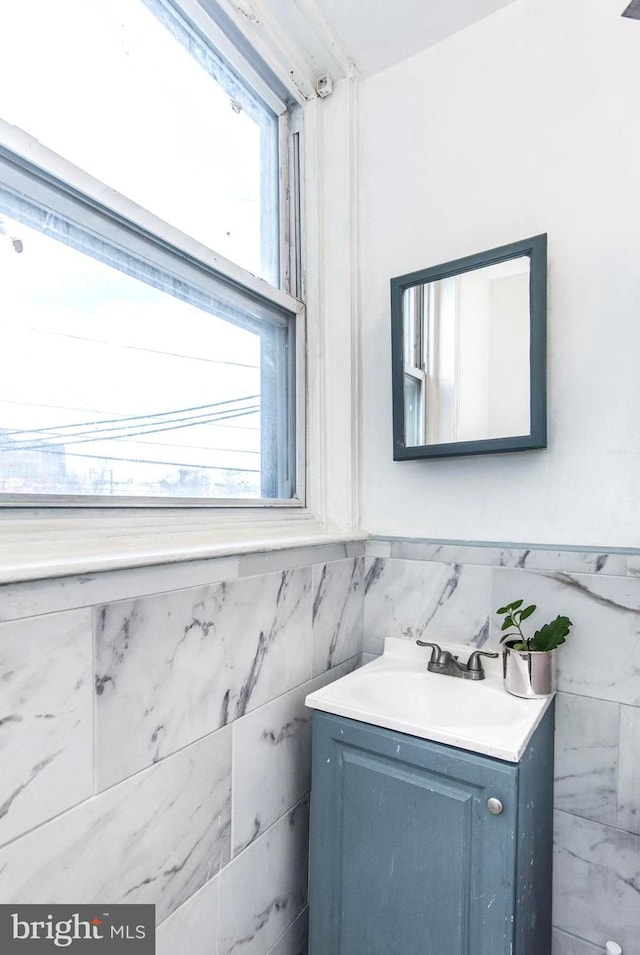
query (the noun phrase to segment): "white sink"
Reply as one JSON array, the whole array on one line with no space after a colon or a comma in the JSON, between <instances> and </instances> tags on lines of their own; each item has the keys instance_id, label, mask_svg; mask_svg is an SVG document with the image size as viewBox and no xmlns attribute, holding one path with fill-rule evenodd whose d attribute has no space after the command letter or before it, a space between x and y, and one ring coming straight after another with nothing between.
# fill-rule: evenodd
<instances>
[{"instance_id":1,"label":"white sink","mask_svg":"<svg viewBox=\"0 0 640 955\"><path fill-rule=\"evenodd\" d=\"M473 681L427 672L431 651L409 640L386 638L383 655L371 663L307 696L306 705L312 708L512 762L518 762L551 699L522 699L508 694L503 688L501 659L482 658L486 676L484 680ZM473 648L440 642L440 646L466 661Z\"/></svg>"}]
</instances>

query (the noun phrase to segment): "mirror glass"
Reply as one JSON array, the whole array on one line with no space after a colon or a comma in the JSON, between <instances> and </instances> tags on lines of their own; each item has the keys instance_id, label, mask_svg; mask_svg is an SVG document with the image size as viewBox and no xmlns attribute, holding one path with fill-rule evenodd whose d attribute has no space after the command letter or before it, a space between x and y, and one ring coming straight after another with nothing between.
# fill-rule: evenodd
<instances>
[{"instance_id":1,"label":"mirror glass","mask_svg":"<svg viewBox=\"0 0 640 955\"><path fill-rule=\"evenodd\" d=\"M392 280L394 408L394 453L395 459L545 447L544 354L545 236L521 242Z\"/></svg>"}]
</instances>

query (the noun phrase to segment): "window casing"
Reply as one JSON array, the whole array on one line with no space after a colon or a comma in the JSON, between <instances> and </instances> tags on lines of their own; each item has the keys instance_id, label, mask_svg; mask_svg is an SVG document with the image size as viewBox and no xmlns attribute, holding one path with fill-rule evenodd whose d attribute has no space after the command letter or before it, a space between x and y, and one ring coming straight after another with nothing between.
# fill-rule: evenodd
<instances>
[{"instance_id":1,"label":"window casing","mask_svg":"<svg viewBox=\"0 0 640 955\"><path fill-rule=\"evenodd\" d=\"M304 315L300 300L300 275L298 170L291 167L300 147L299 110L279 100L272 90L264 103L265 81L258 75L259 95L228 66L219 71L220 56L211 47L204 27L217 29L199 4L136 0L171 22L173 38L225 82L245 90L245 101L274 119L271 137L261 128L262 211L260 277L245 269L237 254L235 263L203 243L195 228L192 235L137 203L135 195L123 196L68 161L7 122L0 124L0 233L0 267L14 270L41 243L62 243L71 258L89 256L95 270L112 270L115 301L99 327L88 312L84 333L81 295L65 310L62 338L84 343L93 352L113 353L145 355L139 366L139 401L132 387L124 394L133 367L128 359L122 366L129 374L117 380L117 358L113 360L113 393L122 399L114 412L95 395L104 395L108 380L93 392L82 392L75 406L60 399L58 416L41 401L41 418L22 409L22 420L7 413L8 404L20 404L1 386L0 425L0 503L26 505L139 506L302 503L304 439L302 429ZM50 327L34 328L33 287L41 297L47 287L47 267L30 285L30 302L13 312L4 333L6 344L30 323L29 331L53 342ZM144 323L138 329L114 308L125 283L144 291L129 298L159 297L147 305L150 343L143 345ZM28 362L28 351L4 350L8 365L36 365L38 395L42 394L45 346L37 347L41 362ZM227 328L243 360L235 361L233 345L218 338L207 353L207 337L214 327ZM67 396L75 383L71 361L58 363ZM65 297L70 300L79 280L70 265ZM209 361L212 377L189 372L189 357L194 370ZM230 372L228 396L220 390L223 366ZM160 402L153 411L147 400L153 384ZM30 482L19 472L30 467L38 472ZM180 190L178 174L167 188ZM253 446L242 444L253 429ZM228 362L215 357L228 348ZM100 282L89 276L92 292ZM192 343L178 341L183 331ZM165 462L167 447L176 454ZM198 326L200 338L188 332ZM21 226L30 243L18 234Z\"/></svg>"}]
</instances>

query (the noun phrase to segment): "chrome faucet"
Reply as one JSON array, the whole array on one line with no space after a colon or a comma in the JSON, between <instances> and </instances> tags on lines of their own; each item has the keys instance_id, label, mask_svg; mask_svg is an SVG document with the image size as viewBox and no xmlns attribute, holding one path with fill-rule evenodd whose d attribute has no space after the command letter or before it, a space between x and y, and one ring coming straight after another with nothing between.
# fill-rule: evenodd
<instances>
[{"instance_id":1,"label":"chrome faucet","mask_svg":"<svg viewBox=\"0 0 640 955\"><path fill-rule=\"evenodd\" d=\"M496 652L473 651L470 655L466 664L458 662L458 657L446 650L441 649L438 644L416 640L418 645L432 648L431 658L427 667L429 672L473 680L481 680L486 678L480 657L496 658L500 655Z\"/></svg>"}]
</instances>

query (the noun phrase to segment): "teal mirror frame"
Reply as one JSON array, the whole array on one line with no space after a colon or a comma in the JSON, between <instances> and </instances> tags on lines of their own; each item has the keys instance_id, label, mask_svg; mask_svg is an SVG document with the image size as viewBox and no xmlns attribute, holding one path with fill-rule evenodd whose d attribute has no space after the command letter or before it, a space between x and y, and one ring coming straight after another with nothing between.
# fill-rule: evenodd
<instances>
[{"instance_id":1,"label":"teal mirror frame","mask_svg":"<svg viewBox=\"0 0 640 955\"><path fill-rule=\"evenodd\" d=\"M547 447L546 356L547 261L547 234L541 234L533 237L391 279L391 330L393 437L393 459L397 461L541 449ZM530 260L529 295L530 313L530 427L529 434L436 444L407 446L405 442L405 417L403 355L403 295L407 289L527 255Z\"/></svg>"}]
</instances>

